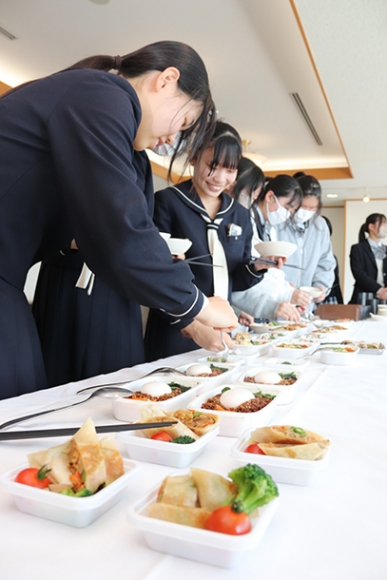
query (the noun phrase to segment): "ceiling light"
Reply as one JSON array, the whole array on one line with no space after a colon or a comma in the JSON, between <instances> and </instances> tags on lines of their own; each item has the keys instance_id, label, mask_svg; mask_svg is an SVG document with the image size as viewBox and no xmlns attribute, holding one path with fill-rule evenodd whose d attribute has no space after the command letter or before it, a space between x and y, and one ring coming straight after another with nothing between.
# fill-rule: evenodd
<instances>
[{"instance_id":1,"label":"ceiling light","mask_svg":"<svg viewBox=\"0 0 387 580\"><path fill-rule=\"evenodd\" d=\"M337 198L338 196L338 194L330 193L326 195L326 197L331 198Z\"/></svg>"},{"instance_id":2,"label":"ceiling light","mask_svg":"<svg viewBox=\"0 0 387 580\"><path fill-rule=\"evenodd\" d=\"M363 202L366 203L367 203L371 200L370 199L367 193L366 193L363 198Z\"/></svg>"},{"instance_id":3,"label":"ceiling light","mask_svg":"<svg viewBox=\"0 0 387 580\"><path fill-rule=\"evenodd\" d=\"M104 5L110 3L111 0L89 0L93 3L99 5Z\"/></svg>"},{"instance_id":4,"label":"ceiling light","mask_svg":"<svg viewBox=\"0 0 387 580\"><path fill-rule=\"evenodd\" d=\"M251 140L245 139L246 140L242 140L243 152L243 157L245 157L249 159L255 163L256 165L260 166L264 165L268 158L256 152L249 151L249 147L251 143Z\"/></svg>"}]
</instances>

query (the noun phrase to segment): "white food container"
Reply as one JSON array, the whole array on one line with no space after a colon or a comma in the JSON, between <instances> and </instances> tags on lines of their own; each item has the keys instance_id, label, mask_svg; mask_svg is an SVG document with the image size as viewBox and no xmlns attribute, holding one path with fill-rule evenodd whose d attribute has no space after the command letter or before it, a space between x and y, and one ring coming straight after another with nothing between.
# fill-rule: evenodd
<instances>
[{"instance_id":1,"label":"white food container","mask_svg":"<svg viewBox=\"0 0 387 580\"><path fill-rule=\"evenodd\" d=\"M206 364L213 364L217 366L223 366L221 365L226 364L231 367L231 366L236 367L244 363L245 357L241 355L231 355L229 352L227 355L227 363L223 363L215 359L222 357L217 357L217 353L213 353L209 352L207 356L202 357L198 359L198 362Z\"/></svg>"},{"instance_id":2,"label":"white food container","mask_svg":"<svg viewBox=\"0 0 387 580\"><path fill-rule=\"evenodd\" d=\"M280 341L278 344L272 345L272 353L274 357L278 357L282 359L288 359L292 360L302 358L310 355L314 352L318 345L315 343L310 343L298 341L294 342L297 344L303 344L307 345L306 348L286 348L278 346L283 343L288 344L288 341Z\"/></svg>"},{"instance_id":3,"label":"white food container","mask_svg":"<svg viewBox=\"0 0 387 580\"><path fill-rule=\"evenodd\" d=\"M237 380L242 386L255 386L260 390L264 392L267 388L275 387L282 395L276 404L282 405L289 404L294 398L298 384L298 380L301 374L293 369L284 370L280 371L276 368L262 367L250 367L240 375ZM254 382L255 383L245 382L245 377L253 377L262 372L287 373L294 372L298 379L291 385L282 385L271 383L273 384Z\"/></svg>"},{"instance_id":4,"label":"white food container","mask_svg":"<svg viewBox=\"0 0 387 580\"><path fill-rule=\"evenodd\" d=\"M11 494L18 509L22 512L68 525L78 528L88 526L121 499L125 494L125 490L132 476L137 473L140 468L135 462L123 459L125 474L93 495L84 497L73 497L28 486L14 481L17 474L24 469L29 467L28 463L21 465L5 473L0 476L0 489Z\"/></svg>"},{"instance_id":5,"label":"white food container","mask_svg":"<svg viewBox=\"0 0 387 580\"><path fill-rule=\"evenodd\" d=\"M304 370L310 364L309 360L296 359L294 360L289 360L277 358L270 358L263 361L264 366L273 368L282 372L293 372L291 371L299 372Z\"/></svg>"},{"instance_id":6,"label":"white food container","mask_svg":"<svg viewBox=\"0 0 387 580\"><path fill-rule=\"evenodd\" d=\"M352 365L356 360L356 358L359 352L359 347L353 352L339 352L327 349L320 350L320 359L322 363L326 364L337 365L341 365L345 366Z\"/></svg>"},{"instance_id":7,"label":"white food container","mask_svg":"<svg viewBox=\"0 0 387 580\"><path fill-rule=\"evenodd\" d=\"M217 424L212 430L197 439L194 443L188 444L178 444L146 438L135 432L123 432L116 435L116 440L125 444L128 455L133 459L146 462L159 464L176 468L185 468L194 461L197 457L203 453L208 443L214 439L219 433L219 427Z\"/></svg>"},{"instance_id":8,"label":"white food container","mask_svg":"<svg viewBox=\"0 0 387 580\"><path fill-rule=\"evenodd\" d=\"M256 342L259 344L243 345L236 343L235 349L243 355L248 356L256 357L264 355L268 353L272 344L278 339L276 338L265 338L264 335L257 335L251 334L251 340Z\"/></svg>"},{"instance_id":9,"label":"white food container","mask_svg":"<svg viewBox=\"0 0 387 580\"><path fill-rule=\"evenodd\" d=\"M139 501L131 505L128 510L128 520L133 526L142 531L145 541L149 548L164 553L224 568L234 567L243 562L254 551L255 556L257 547L272 519L278 506L279 497L259 509L259 516L252 519L252 529L250 533L239 536L228 535L151 518L147 514L147 507L156 501L161 482Z\"/></svg>"},{"instance_id":10,"label":"white food container","mask_svg":"<svg viewBox=\"0 0 387 580\"><path fill-rule=\"evenodd\" d=\"M125 422L134 422L142 420L141 409L144 405L157 405L157 407L162 409L166 412L170 411L174 411L185 407L188 401L197 394L197 391L203 380L195 377L185 377L175 374L170 374L159 378L149 377L145 377L136 381L131 382L128 386L134 392L141 389L142 385L151 382L161 382L166 383L175 382L185 386L190 387L190 390L179 395L163 401L151 402L153 401L138 401L122 397L112 399L113 412L115 417L119 420Z\"/></svg>"},{"instance_id":11,"label":"white food container","mask_svg":"<svg viewBox=\"0 0 387 580\"><path fill-rule=\"evenodd\" d=\"M247 428L251 429L266 426L271 420L275 412L277 404L279 404L283 395L277 387L268 387L263 390L264 393L275 395L274 399L262 409L253 413L241 413L229 411L222 411L202 409L201 405L210 398L220 393L226 387L233 389L241 388L241 384L223 384L214 389L197 397L187 405L188 409L193 409L205 413L216 415L220 416L220 430L219 434L222 436L235 437L241 436ZM250 386L247 384L242 387L253 393L257 391L257 386Z\"/></svg>"},{"instance_id":12,"label":"white food container","mask_svg":"<svg viewBox=\"0 0 387 580\"><path fill-rule=\"evenodd\" d=\"M250 463L254 463L258 465L263 469L278 483L283 483L304 486L311 484L318 473L327 468L329 460L330 448L328 448L323 458L318 460L312 461L263 455L243 452L251 442L252 444L251 429L238 439L231 449L231 457L244 464Z\"/></svg>"},{"instance_id":13,"label":"white food container","mask_svg":"<svg viewBox=\"0 0 387 580\"><path fill-rule=\"evenodd\" d=\"M237 365L236 363L221 363L199 360L201 361L194 362L177 367L175 368L178 370L185 373L189 367L198 364L212 365L216 367L224 368L228 370L218 375L212 376L193 376L187 375L188 379L200 380L201 381L214 380L224 376L229 376L230 372L234 370ZM179 382L180 378L175 378L176 382Z\"/></svg>"}]
</instances>

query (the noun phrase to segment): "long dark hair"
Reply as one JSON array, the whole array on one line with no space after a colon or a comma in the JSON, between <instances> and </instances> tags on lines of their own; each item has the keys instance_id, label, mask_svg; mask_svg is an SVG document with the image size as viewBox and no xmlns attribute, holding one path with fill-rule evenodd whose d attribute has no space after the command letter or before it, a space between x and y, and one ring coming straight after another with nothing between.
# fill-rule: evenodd
<instances>
[{"instance_id":1,"label":"long dark hair","mask_svg":"<svg viewBox=\"0 0 387 580\"><path fill-rule=\"evenodd\" d=\"M312 196L318 198L318 207L316 213L317 216L320 212L322 207L322 202L321 198L322 192L321 186L318 180L314 177L306 174L302 172L298 172L292 177L296 178L302 190L303 196L304 197Z\"/></svg>"},{"instance_id":2,"label":"long dark hair","mask_svg":"<svg viewBox=\"0 0 387 580\"><path fill-rule=\"evenodd\" d=\"M297 210L300 206L302 201L302 191L297 180L290 176L285 174L280 174L272 178L267 178L265 188L261 190L256 202L258 204L264 200L266 195L269 191L273 191L273 192L277 198L284 197L290 197L289 204L291 206L297 206Z\"/></svg>"},{"instance_id":3,"label":"long dark hair","mask_svg":"<svg viewBox=\"0 0 387 580\"><path fill-rule=\"evenodd\" d=\"M222 121L218 120L215 125L215 129L208 145L203 145L200 150L197 156L200 159L205 150L209 147L213 148L213 154L210 166L210 176L212 174L218 165L231 169L237 169L241 158L243 148L241 138L239 134L234 127Z\"/></svg>"},{"instance_id":4,"label":"long dark hair","mask_svg":"<svg viewBox=\"0 0 387 580\"><path fill-rule=\"evenodd\" d=\"M265 183L265 177L261 169L252 161L246 157L242 157L238 166L238 172L236 181L232 193L232 197L238 201L242 192L248 195L251 202L252 193L260 187L263 188Z\"/></svg>"},{"instance_id":5,"label":"long dark hair","mask_svg":"<svg viewBox=\"0 0 387 580\"><path fill-rule=\"evenodd\" d=\"M370 214L366 219L366 222L362 225L359 231L359 242L366 240L365 232L366 233L370 234L369 229L369 225L371 224L375 225L378 224L379 228L383 221L387 219L385 215L384 214L376 213L372 213L374 214Z\"/></svg>"},{"instance_id":6,"label":"long dark hair","mask_svg":"<svg viewBox=\"0 0 387 580\"><path fill-rule=\"evenodd\" d=\"M180 73L178 84L179 89L193 100L197 101L203 105L202 113L193 125L180 133L175 146L175 151L172 157L171 166L176 156L186 152L191 160L202 145L208 142L213 132L216 118L215 108L211 94L207 72L202 59L194 49L184 43L172 41L161 41L149 45L121 57L115 56L99 55L88 57L63 70L87 68L105 71L117 70L117 74L128 79L137 77L151 71L162 71L169 67L176 67ZM7 92L4 97L30 83L26 83Z\"/></svg>"}]
</instances>

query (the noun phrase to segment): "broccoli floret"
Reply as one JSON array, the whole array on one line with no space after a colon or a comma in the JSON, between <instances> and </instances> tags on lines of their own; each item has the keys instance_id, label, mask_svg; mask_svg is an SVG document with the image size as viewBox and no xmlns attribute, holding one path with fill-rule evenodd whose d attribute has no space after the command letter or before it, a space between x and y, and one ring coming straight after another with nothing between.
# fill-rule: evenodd
<instances>
[{"instance_id":1,"label":"broccoli floret","mask_svg":"<svg viewBox=\"0 0 387 580\"><path fill-rule=\"evenodd\" d=\"M195 439L189 436L185 435L186 436L180 436L175 438L170 441L172 443L183 444L187 444L194 443L195 441Z\"/></svg>"},{"instance_id":2,"label":"broccoli floret","mask_svg":"<svg viewBox=\"0 0 387 580\"><path fill-rule=\"evenodd\" d=\"M262 506L269 502L279 495L277 487L271 477L262 469L258 465L252 464L247 464L246 466L235 469L229 473L229 476L238 488L237 494L232 498L231 503L235 511L243 511L248 514L252 512L258 507Z\"/></svg>"},{"instance_id":3,"label":"broccoli floret","mask_svg":"<svg viewBox=\"0 0 387 580\"><path fill-rule=\"evenodd\" d=\"M83 489L82 489L77 492L75 492L71 489L67 489L60 492L61 494L70 496L75 497L84 497L88 496L93 495L93 492L85 488Z\"/></svg>"}]
</instances>

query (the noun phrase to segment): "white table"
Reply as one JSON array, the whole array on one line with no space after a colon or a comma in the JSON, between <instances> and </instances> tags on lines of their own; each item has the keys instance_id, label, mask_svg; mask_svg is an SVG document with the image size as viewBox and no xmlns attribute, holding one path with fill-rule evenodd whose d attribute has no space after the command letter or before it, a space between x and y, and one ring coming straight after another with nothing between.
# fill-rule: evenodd
<instances>
[{"instance_id":1,"label":"white table","mask_svg":"<svg viewBox=\"0 0 387 580\"><path fill-rule=\"evenodd\" d=\"M52 578L56 580L95 580L110 579L151 580L246 579L275 580L387 580L387 356L359 355L353 367L323 366L315 353L297 396L290 405L278 407L272 423L296 424L327 436L332 442L330 463L311 486L303 487L279 484L280 504L276 514L256 552L239 569L227 570L151 551L144 543L141 533L127 523L126 514L128 504L139 498L173 469L144 463L139 474L128 485L125 499L88 527L79 529L24 514L17 510L10 495L0 492L0 579L12 580ZM0 402L0 422L69 399L79 388L101 382L101 376L95 378ZM23 428L46 428L50 426L80 426L90 414L97 425L115 422L109 399L94 398L87 404L23 424ZM59 444L62 438L0 443L0 472L5 471L25 462L27 453ZM237 465L228 454L235 439L217 437L205 453L195 462L196 466L226 474ZM387 324L368 321L355 323L349 333L359 339L387 341ZM131 378L159 365L161 361L108 375L109 382ZM195 360L201 355L196 352L167 359L174 366Z\"/></svg>"}]
</instances>

